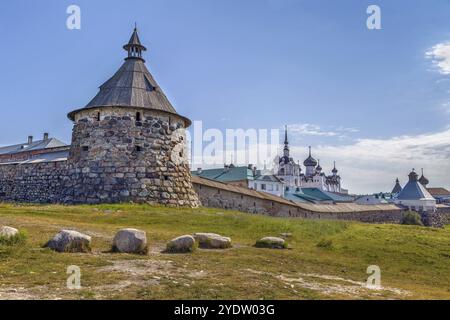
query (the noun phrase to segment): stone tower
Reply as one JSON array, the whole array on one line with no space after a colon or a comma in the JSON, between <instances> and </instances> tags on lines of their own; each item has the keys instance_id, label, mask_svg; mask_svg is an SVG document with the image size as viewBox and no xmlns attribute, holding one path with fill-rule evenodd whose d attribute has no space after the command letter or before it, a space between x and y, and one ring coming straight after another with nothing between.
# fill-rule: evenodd
<instances>
[{"instance_id":1,"label":"stone tower","mask_svg":"<svg viewBox=\"0 0 450 320\"><path fill-rule=\"evenodd\" d=\"M114 75L100 87L98 94L83 108L70 112L67 117L74 122L71 148L68 160L69 177L65 201L72 203L112 203L128 201L194 207L199 205L198 197L191 184L191 177L187 159L185 129L192 123L189 119L178 114L147 69L142 54L147 49L141 44L136 27L129 41L124 47L128 54L124 63Z\"/></svg>"}]
</instances>

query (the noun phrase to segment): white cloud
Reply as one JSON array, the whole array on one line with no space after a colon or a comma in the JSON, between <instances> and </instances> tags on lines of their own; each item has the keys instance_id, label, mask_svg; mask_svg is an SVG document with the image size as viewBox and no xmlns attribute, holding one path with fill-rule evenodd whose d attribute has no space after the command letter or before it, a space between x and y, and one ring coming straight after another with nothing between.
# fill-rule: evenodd
<instances>
[{"instance_id":1,"label":"white cloud","mask_svg":"<svg viewBox=\"0 0 450 320\"><path fill-rule=\"evenodd\" d=\"M338 169L343 179L344 187L349 188L351 192L360 193L384 191L389 191L393 187L395 178L400 178L402 185L406 183L408 173L414 168L418 171L423 167L425 171L425 175L430 181L430 186L437 186L450 187L450 127L441 132L424 134L413 136L402 136L385 139L359 139L355 143L342 146L323 145L313 148L313 157L321 159L321 165L328 174L332 167L333 161L336 160ZM292 147L292 152L295 158L302 161L306 156L306 147Z\"/></svg>"},{"instance_id":2,"label":"white cloud","mask_svg":"<svg viewBox=\"0 0 450 320\"><path fill-rule=\"evenodd\" d=\"M431 59L432 59L434 65L441 74L449 75L450 73L450 42L446 42L444 43L440 43L434 46L427 52L426 51L426 56Z\"/></svg>"},{"instance_id":3,"label":"white cloud","mask_svg":"<svg viewBox=\"0 0 450 320\"><path fill-rule=\"evenodd\" d=\"M359 130L355 128L346 128L341 126L337 127L332 127L329 129L324 129L318 125L306 123L300 123L296 124L292 124L288 125L288 129L289 133L295 136L311 136L334 137L342 137L346 135L346 134L358 132Z\"/></svg>"}]
</instances>

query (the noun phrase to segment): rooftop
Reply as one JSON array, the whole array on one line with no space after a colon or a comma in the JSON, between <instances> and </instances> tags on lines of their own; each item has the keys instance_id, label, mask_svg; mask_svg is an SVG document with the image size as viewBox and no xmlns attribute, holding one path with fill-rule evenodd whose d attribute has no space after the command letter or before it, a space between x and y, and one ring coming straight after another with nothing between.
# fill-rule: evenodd
<instances>
[{"instance_id":1,"label":"rooftop","mask_svg":"<svg viewBox=\"0 0 450 320\"><path fill-rule=\"evenodd\" d=\"M0 155L5 155L9 154L10 155L29 151L33 151L45 149L49 149L61 147L69 147L68 145L59 140L55 138L49 138L49 139L34 141L8 146L0 147Z\"/></svg>"}]
</instances>

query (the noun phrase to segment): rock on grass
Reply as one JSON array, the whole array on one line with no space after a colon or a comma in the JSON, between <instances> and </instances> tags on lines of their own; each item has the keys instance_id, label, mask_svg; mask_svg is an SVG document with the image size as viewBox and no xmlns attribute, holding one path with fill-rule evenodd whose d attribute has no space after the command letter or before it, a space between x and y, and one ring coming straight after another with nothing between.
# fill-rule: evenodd
<instances>
[{"instance_id":1,"label":"rock on grass","mask_svg":"<svg viewBox=\"0 0 450 320\"><path fill-rule=\"evenodd\" d=\"M196 247L196 243L194 238L190 235L184 235L171 240L171 241L167 243L167 246L166 250L167 252L176 253L182 253L191 252L195 251Z\"/></svg>"},{"instance_id":2,"label":"rock on grass","mask_svg":"<svg viewBox=\"0 0 450 320\"><path fill-rule=\"evenodd\" d=\"M12 245L19 244L25 242L26 238L26 234L25 234L17 229L12 227L6 226L0 226L0 245Z\"/></svg>"},{"instance_id":3,"label":"rock on grass","mask_svg":"<svg viewBox=\"0 0 450 320\"><path fill-rule=\"evenodd\" d=\"M147 253L147 241L146 232L138 229L127 228L119 231L114 237L112 249L116 252L126 253L145 254Z\"/></svg>"},{"instance_id":4,"label":"rock on grass","mask_svg":"<svg viewBox=\"0 0 450 320\"><path fill-rule=\"evenodd\" d=\"M259 248L282 249L286 249L287 245L284 239L277 237L264 237L256 242L255 246Z\"/></svg>"},{"instance_id":5,"label":"rock on grass","mask_svg":"<svg viewBox=\"0 0 450 320\"><path fill-rule=\"evenodd\" d=\"M60 230L45 246L57 252L68 252L72 253L81 252L91 252L91 237L89 236L73 230Z\"/></svg>"},{"instance_id":6,"label":"rock on grass","mask_svg":"<svg viewBox=\"0 0 450 320\"><path fill-rule=\"evenodd\" d=\"M194 236L195 240L199 243L199 247L201 248L208 249L223 249L230 248L232 247L231 238L212 233L195 233Z\"/></svg>"}]
</instances>

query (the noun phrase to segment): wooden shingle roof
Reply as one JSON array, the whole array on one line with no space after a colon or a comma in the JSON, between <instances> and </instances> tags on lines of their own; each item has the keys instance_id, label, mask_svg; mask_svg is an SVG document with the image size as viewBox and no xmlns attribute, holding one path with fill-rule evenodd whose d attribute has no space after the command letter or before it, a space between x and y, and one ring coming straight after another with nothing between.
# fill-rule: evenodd
<instances>
[{"instance_id":1,"label":"wooden shingle roof","mask_svg":"<svg viewBox=\"0 0 450 320\"><path fill-rule=\"evenodd\" d=\"M101 85L98 93L84 108L73 111L68 115L69 119L74 120L74 115L81 110L103 107L125 107L140 108L160 111L177 115L184 119L187 127L191 124L190 120L179 115L169 101L147 68L144 60L140 57L141 51L146 49L141 44L136 29L135 29L129 43L123 47L130 53L123 64L115 74L111 78ZM140 54L134 55L135 51Z\"/></svg>"}]
</instances>

